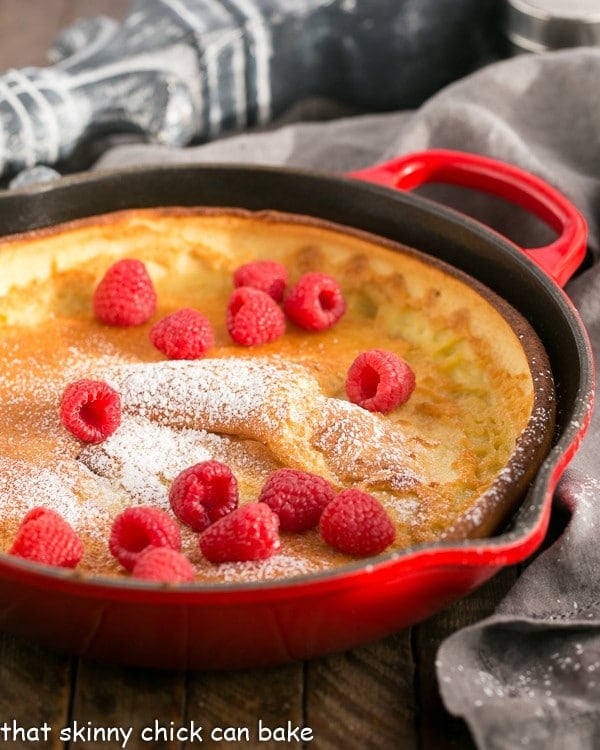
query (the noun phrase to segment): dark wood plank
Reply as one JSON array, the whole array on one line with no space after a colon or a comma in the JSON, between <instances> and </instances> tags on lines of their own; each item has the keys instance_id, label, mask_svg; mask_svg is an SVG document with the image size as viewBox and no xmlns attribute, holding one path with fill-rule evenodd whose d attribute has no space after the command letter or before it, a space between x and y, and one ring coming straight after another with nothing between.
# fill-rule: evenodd
<instances>
[{"instance_id":1,"label":"dark wood plank","mask_svg":"<svg viewBox=\"0 0 600 750\"><path fill-rule=\"evenodd\" d=\"M394 635L349 652L310 662L307 668L306 722L314 731L316 746L321 750L398 750L411 750L419 747L415 721L414 680L414 665L412 656L409 630L403 630Z\"/></svg>"},{"instance_id":2,"label":"dark wood plank","mask_svg":"<svg viewBox=\"0 0 600 750\"><path fill-rule=\"evenodd\" d=\"M303 725L303 702L304 686L303 667L299 663L277 667L229 672L196 672L188 674L186 724L194 720L204 726L203 747L207 749L226 747L260 748L264 750L272 750L286 746L303 747L305 743L292 739L288 742L280 739L289 736L287 732L297 728L295 735L299 736ZM190 742L185 747L194 747ZM262 736L258 733L262 728Z\"/></svg>"},{"instance_id":3,"label":"dark wood plank","mask_svg":"<svg viewBox=\"0 0 600 750\"><path fill-rule=\"evenodd\" d=\"M63 747L60 737L60 730L68 720L72 675L72 659L44 650L11 635L0 632L0 747L34 747L46 750L58 750Z\"/></svg>"},{"instance_id":4,"label":"dark wood plank","mask_svg":"<svg viewBox=\"0 0 600 750\"><path fill-rule=\"evenodd\" d=\"M181 744L173 732L181 727L185 708L185 677L184 673L135 668L123 668L81 659L78 666L71 714L66 727L71 730L71 741L68 745L69 750L95 750L108 747L120 747L118 743L107 743L108 733L103 736L102 730L114 729L113 736L117 736L119 728L131 734L127 744L128 750L146 750L151 747L161 750L179 750ZM85 735L78 739L75 730L88 729L93 730L98 729L97 739L88 740Z\"/></svg>"}]
</instances>

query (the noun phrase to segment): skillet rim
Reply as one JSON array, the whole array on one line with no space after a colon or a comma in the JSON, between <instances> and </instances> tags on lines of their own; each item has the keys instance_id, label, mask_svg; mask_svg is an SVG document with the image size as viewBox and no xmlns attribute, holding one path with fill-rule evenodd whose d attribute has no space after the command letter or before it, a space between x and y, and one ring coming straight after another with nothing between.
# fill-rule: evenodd
<instances>
[{"instance_id":1,"label":"skillet rim","mask_svg":"<svg viewBox=\"0 0 600 750\"><path fill-rule=\"evenodd\" d=\"M490 555L498 552L498 558L487 562L504 566L500 555L525 542L541 521L553 487L578 448L591 417L594 394L594 360L589 338L578 312L563 290L512 242L475 219L423 196L403 192L339 175L308 169L247 164L209 163L208 164L161 164L77 173L49 182L0 193L0 237L89 216L140 206L135 194L128 193L125 202L110 208L103 207L57 220L49 211L36 212L39 203L74 192L76 197L82 188L103 186L110 191L111 184L141 179L146 181L167 176L189 179L201 173L212 176L257 177L266 180L288 179L336 188L341 199L350 196L354 202L372 194L377 204L401 205L433 221L432 234L464 242L465 237L500 252L500 261L510 260L512 275L520 275L544 291L561 314L561 319L572 334L571 344L577 353L577 385L567 420L559 430L558 424L552 448L542 463L518 512L513 519L512 528L483 539L450 540L416 545L405 550L385 553L369 560L359 560L335 570L273 581L230 584L186 584L171 588L150 583L98 576L90 577L68 571L58 570L0 553L0 571L51 581L60 588L73 585L98 591L115 591L188 596L248 591L277 591L291 586L310 589L314 586L342 579L349 581L374 568L378 569L417 557L423 558L422 564L440 566L439 558L465 553L469 559L483 552ZM490 288L527 318L518 305L477 274L451 262L451 267L469 275ZM368 228L360 224L359 229L414 247L405 239ZM275 207L270 203L260 207L251 206L250 210L270 209L293 213L308 214L304 209ZM3 225L6 206L14 221L25 223L5 231ZM182 205L182 201L166 202L163 195L161 201L143 203L143 207L158 207L162 205ZM331 217L332 204L326 204L327 212L319 217L337 223L350 223ZM187 205L223 205L222 200L209 204L195 196ZM439 255L426 251L419 244L416 251L439 260ZM529 321L544 344L545 336ZM378 216L370 215L368 223L378 222ZM557 391L557 406L565 408L561 400ZM453 229L448 235L440 231L445 227ZM29 223L31 214L35 214L34 227ZM462 564L456 557L451 564Z\"/></svg>"}]
</instances>

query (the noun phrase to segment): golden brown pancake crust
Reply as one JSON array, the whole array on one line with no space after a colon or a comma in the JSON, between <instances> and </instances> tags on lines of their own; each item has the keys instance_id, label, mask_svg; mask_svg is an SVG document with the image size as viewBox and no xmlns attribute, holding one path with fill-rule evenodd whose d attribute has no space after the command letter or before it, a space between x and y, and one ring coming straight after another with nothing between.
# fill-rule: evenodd
<instances>
[{"instance_id":1,"label":"golden brown pancake crust","mask_svg":"<svg viewBox=\"0 0 600 750\"><path fill-rule=\"evenodd\" d=\"M442 264L396 244L326 222L277 213L219 209L154 209L123 211L6 239L0 246L0 351L3 363L0 378L0 490L2 498L0 550L7 549L23 514L34 505L51 505L73 522L87 548L80 569L92 573L120 573L105 547L111 520L122 507L149 502L166 507L169 482L186 466L210 456L231 463L239 480L242 503L255 499L266 476L276 467L288 464L323 474L338 488L356 485L374 493L385 505L398 530L394 550L438 539L489 536L511 515L551 443L554 415L554 391L547 357L535 333L518 313L484 287ZM348 302L348 311L336 327L312 334L289 324L283 339L250 349L233 344L225 329L225 310L235 267L258 257L278 260L288 267L291 283L306 271L318 270L336 277ZM147 325L118 330L95 321L91 311L91 293L108 266L120 257L137 257L145 263L158 291L159 309ZM409 362L416 374L416 389L409 401L388 415L373 414L347 402L344 391L345 372L359 352L377 347L392 350ZM194 534L184 533L184 544L204 581L248 580L300 574L344 564L349 558L328 548L315 532L283 535L282 553L265 562L214 566L201 559ZM56 408L67 383L84 376L108 380L123 393L123 424L113 436L99 446L85 446L61 426ZM183 306L195 307L211 318L217 342L204 361L169 362L151 346L147 332L154 321Z\"/></svg>"}]
</instances>

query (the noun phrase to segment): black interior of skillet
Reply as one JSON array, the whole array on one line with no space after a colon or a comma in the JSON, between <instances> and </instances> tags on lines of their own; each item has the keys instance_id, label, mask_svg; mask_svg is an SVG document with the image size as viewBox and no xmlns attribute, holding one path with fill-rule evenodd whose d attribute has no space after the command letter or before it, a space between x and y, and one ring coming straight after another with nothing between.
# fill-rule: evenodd
<instances>
[{"instance_id":1,"label":"black interior of skillet","mask_svg":"<svg viewBox=\"0 0 600 750\"><path fill-rule=\"evenodd\" d=\"M512 244L466 216L424 198L337 176L279 168L215 165L171 166L80 175L24 191L6 192L0 199L0 233L6 234L28 230L100 213L131 207L178 205L236 206L254 210L273 209L310 215L353 226L403 243L439 258L479 279L519 310L532 324L547 349L556 382L558 411L557 432L559 437L570 423L582 419L585 411L586 388L591 388L592 368L587 340L576 314L560 289Z\"/></svg>"}]
</instances>

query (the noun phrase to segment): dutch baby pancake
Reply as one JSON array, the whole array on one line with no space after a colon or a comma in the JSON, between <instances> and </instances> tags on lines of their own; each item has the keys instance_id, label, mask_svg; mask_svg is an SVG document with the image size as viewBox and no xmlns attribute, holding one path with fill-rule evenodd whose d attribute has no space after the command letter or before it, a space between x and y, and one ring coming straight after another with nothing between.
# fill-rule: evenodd
<instances>
[{"instance_id":1,"label":"dutch baby pancake","mask_svg":"<svg viewBox=\"0 0 600 750\"><path fill-rule=\"evenodd\" d=\"M190 579L212 583L269 579L302 575L340 566L359 556L401 550L427 541L491 536L511 518L550 446L554 422L554 389L547 356L536 334L520 314L479 283L419 252L356 230L301 216L231 209L162 209L125 210L4 239L0 245L0 393L3 407L0 419L0 552L27 555L15 542L29 514L49 510L68 525L82 546L74 563L78 575L132 575L114 548L115 525L130 508L157 509L171 518ZM251 558L219 556L207 551L233 534L239 547L251 522L216 536L221 520L243 508L264 510L267 481L283 469L324 480L329 489L312 523L295 530L272 502L267 513L279 514L264 551ZM183 519L173 500L175 481L190 467L207 464L227 473L236 495L227 508L197 527ZM379 546L332 544L333 503L350 491L368 497L393 530ZM94 440L72 429L63 403L69 386L100 383L119 410L111 429ZM100 300L104 278L123 261L139 264L153 294L147 314L130 321L107 320L99 310L119 308L109 292ZM286 269L276 292L256 292L250 275L240 281L239 268L258 269L263 263ZM378 534L382 527L365 504L341 533L342 537ZM333 318L320 327L296 314L309 295ZM388 365L405 390L400 398L380 401ZM247 304L267 307L266 324L233 320ZM188 348L199 326L205 326L200 349ZM162 546L129 538L129 547ZM88 403L88 424L97 418ZM298 292L306 278L313 286Z\"/></svg>"}]
</instances>

